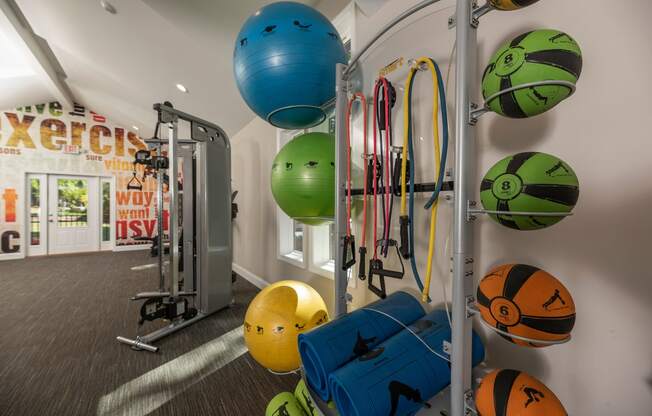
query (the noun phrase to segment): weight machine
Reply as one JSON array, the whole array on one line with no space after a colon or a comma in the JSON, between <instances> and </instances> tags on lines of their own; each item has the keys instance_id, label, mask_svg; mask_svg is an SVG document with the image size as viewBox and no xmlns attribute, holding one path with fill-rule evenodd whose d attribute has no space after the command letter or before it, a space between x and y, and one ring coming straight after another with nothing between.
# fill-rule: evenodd
<instances>
[{"instance_id":1,"label":"weight machine","mask_svg":"<svg viewBox=\"0 0 652 416\"><path fill-rule=\"evenodd\" d=\"M145 141L151 149L136 152L134 164L146 166L146 172L152 173L157 178L157 206L159 291L137 293L131 301L144 301L140 310L139 328L145 321L163 320L170 321L168 325L146 335L138 335L134 339L118 336L117 340L137 350L159 351L152 343L230 305L233 299L232 288L232 217L237 208L232 203L231 180L230 147L228 136L219 126L173 108L170 102L152 106L158 115L155 136ZM167 179L170 200L169 205L168 227L169 261L165 263L164 215L164 184ZM190 140L178 139L179 120L189 123ZM168 127L168 140L157 138L161 124ZM163 155L163 145L167 145L167 156ZM182 173L183 183L179 186L179 173ZM151 154L155 148L156 155Z\"/></svg>"}]
</instances>

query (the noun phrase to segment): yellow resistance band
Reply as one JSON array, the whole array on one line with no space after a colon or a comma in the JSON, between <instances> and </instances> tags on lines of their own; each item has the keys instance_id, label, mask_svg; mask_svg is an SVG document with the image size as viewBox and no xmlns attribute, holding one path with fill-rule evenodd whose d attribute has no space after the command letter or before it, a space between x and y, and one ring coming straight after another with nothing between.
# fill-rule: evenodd
<instances>
[{"instance_id":1,"label":"yellow resistance band","mask_svg":"<svg viewBox=\"0 0 652 416\"><path fill-rule=\"evenodd\" d=\"M401 216L407 216L407 194L406 190L407 186L406 174L408 141L409 131L411 121L409 108L410 104L410 100L412 84L412 80L422 65L426 65L432 75L433 85L433 136L435 160L434 167L435 178L438 178L440 162L440 148L439 125L438 115L439 111L439 93L437 75L434 64L430 58L424 57L419 58L411 69L406 82L403 105L404 111L404 140L402 152L403 162L401 166ZM428 302L429 296L435 243L438 205L436 200L431 208L429 240L427 266L426 274L422 296L423 302ZM414 221L413 217L410 221Z\"/></svg>"}]
</instances>

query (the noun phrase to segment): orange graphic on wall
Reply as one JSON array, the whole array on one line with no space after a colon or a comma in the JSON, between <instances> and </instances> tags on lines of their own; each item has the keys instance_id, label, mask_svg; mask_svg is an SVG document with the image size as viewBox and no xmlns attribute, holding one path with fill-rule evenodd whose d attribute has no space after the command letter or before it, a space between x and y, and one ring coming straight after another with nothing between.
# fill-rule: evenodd
<instances>
[{"instance_id":1,"label":"orange graphic on wall","mask_svg":"<svg viewBox=\"0 0 652 416\"><path fill-rule=\"evenodd\" d=\"M12 188L6 188L2 197L5 202L5 222L10 223L16 222L16 206L17 206L16 202L18 198L16 191Z\"/></svg>"}]
</instances>

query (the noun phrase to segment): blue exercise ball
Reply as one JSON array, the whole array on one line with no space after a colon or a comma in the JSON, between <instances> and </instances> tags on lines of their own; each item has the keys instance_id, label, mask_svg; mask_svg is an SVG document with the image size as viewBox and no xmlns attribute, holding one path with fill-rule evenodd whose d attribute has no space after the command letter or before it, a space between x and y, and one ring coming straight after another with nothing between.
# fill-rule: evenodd
<instances>
[{"instance_id":1,"label":"blue exercise ball","mask_svg":"<svg viewBox=\"0 0 652 416\"><path fill-rule=\"evenodd\" d=\"M347 55L340 36L328 19L315 9L299 3L286 1L269 4L259 10L245 22L237 38L234 53L234 74L239 91L250 108L257 114L275 126L287 129L301 129L315 126L325 120L326 114L321 107L335 96L335 63L346 63Z\"/></svg>"}]
</instances>

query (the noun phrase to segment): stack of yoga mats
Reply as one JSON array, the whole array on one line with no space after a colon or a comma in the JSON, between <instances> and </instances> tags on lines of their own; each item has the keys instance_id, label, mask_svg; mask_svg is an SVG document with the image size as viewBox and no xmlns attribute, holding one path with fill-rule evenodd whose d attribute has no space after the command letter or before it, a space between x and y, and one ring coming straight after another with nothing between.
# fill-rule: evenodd
<instances>
[{"instance_id":1,"label":"stack of yoga mats","mask_svg":"<svg viewBox=\"0 0 652 416\"><path fill-rule=\"evenodd\" d=\"M344 416L413 415L430 399L450 383L450 367L448 354L444 352L444 342L450 342L451 332L446 311L438 310L426 314L421 305L414 297L404 292L397 292L386 298L299 336L299 348L306 378L311 388L324 400L333 399L340 414ZM484 348L478 336L473 333L473 366L484 360Z\"/></svg>"}]
</instances>

